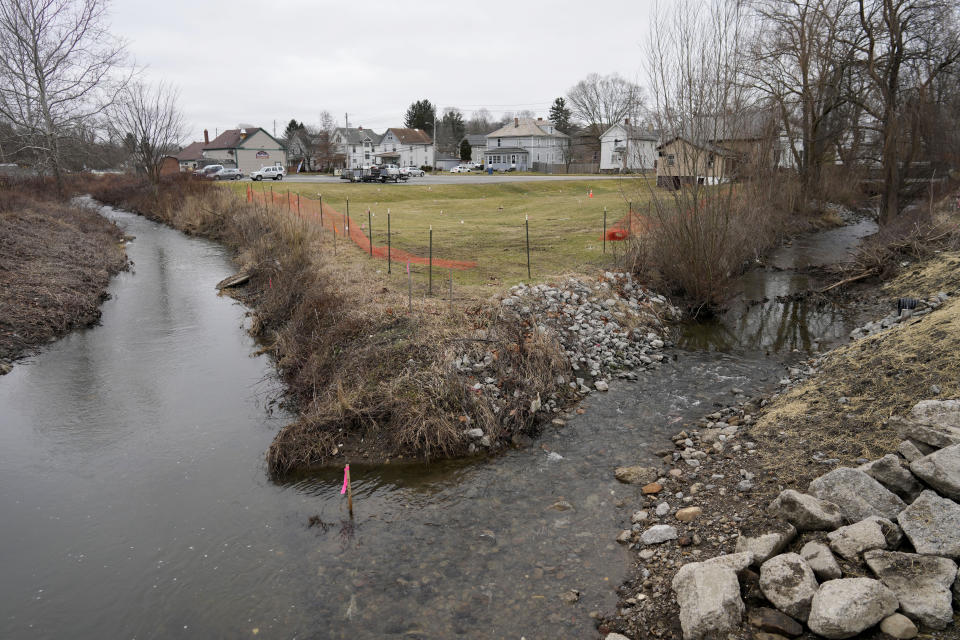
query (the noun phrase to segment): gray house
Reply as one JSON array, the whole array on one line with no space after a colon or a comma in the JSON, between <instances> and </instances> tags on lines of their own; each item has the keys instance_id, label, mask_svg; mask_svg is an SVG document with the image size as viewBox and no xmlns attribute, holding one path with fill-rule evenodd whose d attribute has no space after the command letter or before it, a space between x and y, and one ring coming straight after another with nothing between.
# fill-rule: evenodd
<instances>
[{"instance_id":1,"label":"gray house","mask_svg":"<svg viewBox=\"0 0 960 640\"><path fill-rule=\"evenodd\" d=\"M487 142L486 136L482 134L467 134L458 144L458 149L465 139L469 144L471 148L471 156L469 159L474 162L484 163L484 154L486 150Z\"/></svg>"},{"instance_id":2,"label":"gray house","mask_svg":"<svg viewBox=\"0 0 960 640\"><path fill-rule=\"evenodd\" d=\"M486 135L487 147L484 153L485 165L496 170L505 170L514 169L520 171L532 169L534 163L551 164L564 164L569 150L570 137L556 130L552 122L541 119L528 119L514 118L514 122Z\"/></svg>"},{"instance_id":3,"label":"gray house","mask_svg":"<svg viewBox=\"0 0 960 640\"><path fill-rule=\"evenodd\" d=\"M341 127L335 130L331 140L338 156L342 156L343 168L357 168L376 164L376 157L383 135L362 127L351 128Z\"/></svg>"}]
</instances>

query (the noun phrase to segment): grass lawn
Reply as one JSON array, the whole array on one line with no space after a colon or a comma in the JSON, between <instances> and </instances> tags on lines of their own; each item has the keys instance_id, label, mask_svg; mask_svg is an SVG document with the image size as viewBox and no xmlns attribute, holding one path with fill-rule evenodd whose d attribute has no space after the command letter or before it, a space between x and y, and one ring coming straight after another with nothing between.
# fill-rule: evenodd
<instances>
[{"instance_id":1,"label":"grass lawn","mask_svg":"<svg viewBox=\"0 0 960 640\"><path fill-rule=\"evenodd\" d=\"M604 210L606 206L608 228L626 214L629 200L635 208L644 207L649 199L647 183L643 177L626 177L621 180L526 182L486 184L417 185L415 180L405 184L365 184L253 183L254 189L284 193L288 191L314 200L322 193L324 204L342 213L349 197L349 211L356 225L366 224L368 207L373 215L374 245L387 245L386 213L390 209L392 246L423 256L428 256L429 228L433 227L433 257L477 262L477 268L453 272L455 286L507 286L527 280L524 220L529 215L532 280L542 281L559 274L612 265L620 247L608 242L605 255L602 240ZM231 183L228 187L244 194L249 183ZM383 260L374 259L378 269L387 270ZM448 278L434 269L434 279ZM422 279L426 267L414 269ZM397 278L404 269L394 268Z\"/></svg>"}]
</instances>

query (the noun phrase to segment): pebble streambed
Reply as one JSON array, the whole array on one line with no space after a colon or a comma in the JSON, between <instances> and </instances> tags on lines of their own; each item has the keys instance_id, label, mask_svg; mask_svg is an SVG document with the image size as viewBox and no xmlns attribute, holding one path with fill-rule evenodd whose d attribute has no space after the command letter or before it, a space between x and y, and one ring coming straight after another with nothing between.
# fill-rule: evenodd
<instances>
[{"instance_id":1,"label":"pebble streambed","mask_svg":"<svg viewBox=\"0 0 960 640\"><path fill-rule=\"evenodd\" d=\"M348 518L339 471L312 474L279 485L268 480L262 454L287 416L268 410L276 388L269 359L249 355L257 349L245 331L245 311L238 303L213 294L213 284L233 272L226 252L215 244L184 235L125 212L103 208L136 238L127 249L135 267L113 281L100 326L71 334L0 378L0 637L8 638L522 638L594 637L590 611L612 609L629 561L626 550L613 540L629 519L637 489L613 480L613 467L645 462L680 426L737 399L776 384L784 369L768 339L759 344L727 338L723 349L694 346L672 350L659 366L585 398L585 413L566 416L564 426L550 425L532 445L488 459L422 465L353 466L355 518ZM854 324L839 313L837 322L847 333ZM580 598L571 604L560 597L574 590Z\"/></svg>"}]
</instances>

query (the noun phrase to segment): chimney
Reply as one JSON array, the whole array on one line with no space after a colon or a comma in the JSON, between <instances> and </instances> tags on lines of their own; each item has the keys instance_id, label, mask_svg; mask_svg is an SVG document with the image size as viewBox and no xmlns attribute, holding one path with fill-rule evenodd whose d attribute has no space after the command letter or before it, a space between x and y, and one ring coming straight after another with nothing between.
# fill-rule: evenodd
<instances>
[{"instance_id":1,"label":"chimney","mask_svg":"<svg viewBox=\"0 0 960 640\"><path fill-rule=\"evenodd\" d=\"M247 137L247 133L246 129L241 129L239 133L240 135L241 140L245 139Z\"/></svg>"},{"instance_id":2,"label":"chimney","mask_svg":"<svg viewBox=\"0 0 960 640\"><path fill-rule=\"evenodd\" d=\"M542 122L542 117L538 117L537 120L538 122Z\"/></svg>"},{"instance_id":3,"label":"chimney","mask_svg":"<svg viewBox=\"0 0 960 640\"><path fill-rule=\"evenodd\" d=\"M515 117L514 120L515 127L519 127L519 118L517 117Z\"/></svg>"},{"instance_id":4,"label":"chimney","mask_svg":"<svg viewBox=\"0 0 960 640\"><path fill-rule=\"evenodd\" d=\"M362 126L358 126L358 131L362 131L363 130Z\"/></svg>"},{"instance_id":5,"label":"chimney","mask_svg":"<svg viewBox=\"0 0 960 640\"><path fill-rule=\"evenodd\" d=\"M204 142L205 144L209 144L209 134L207 129L204 129Z\"/></svg>"}]
</instances>

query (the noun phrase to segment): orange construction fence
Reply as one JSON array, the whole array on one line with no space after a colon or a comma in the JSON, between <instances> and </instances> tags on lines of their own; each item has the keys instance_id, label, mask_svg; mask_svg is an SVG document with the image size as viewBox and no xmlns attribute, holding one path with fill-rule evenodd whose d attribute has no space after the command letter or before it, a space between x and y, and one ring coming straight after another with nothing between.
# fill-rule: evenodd
<instances>
[{"instance_id":1,"label":"orange construction fence","mask_svg":"<svg viewBox=\"0 0 960 640\"><path fill-rule=\"evenodd\" d=\"M347 237L362 250L382 259L388 259L402 263L407 262L412 264L427 265L431 263L430 258L413 254L407 251L386 245L373 245L371 250L371 239L364 231L365 224L356 224L350 216L335 210L328 205L295 193L286 192L282 193L263 190L259 192L247 185L247 201L274 205L283 208L307 221L320 225L337 236ZM433 257L432 262L434 267L464 270L476 267L477 263L472 261L452 260Z\"/></svg>"}]
</instances>

